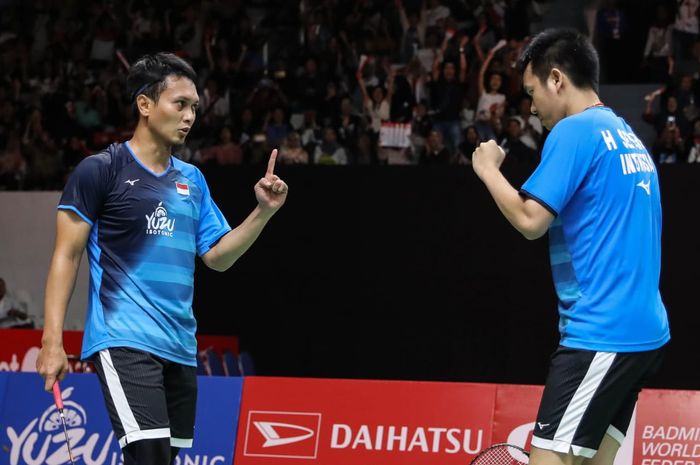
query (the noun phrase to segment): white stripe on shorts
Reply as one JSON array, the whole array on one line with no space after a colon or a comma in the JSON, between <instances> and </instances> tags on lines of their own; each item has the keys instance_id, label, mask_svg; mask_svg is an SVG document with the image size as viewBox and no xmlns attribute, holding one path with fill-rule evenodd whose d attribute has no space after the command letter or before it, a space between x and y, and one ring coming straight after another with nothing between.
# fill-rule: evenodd
<instances>
[{"instance_id":1,"label":"white stripe on shorts","mask_svg":"<svg viewBox=\"0 0 700 465\"><path fill-rule=\"evenodd\" d=\"M193 444L193 439L186 439L170 437L170 444L172 447L185 448L191 448Z\"/></svg>"},{"instance_id":2,"label":"white stripe on shorts","mask_svg":"<svg viewBox=\"0 0 700 465\"><path fill-rule=\"evenodd\" d=\"M125 447L126 445L140 440L147 439L153 439L166 438L170 437L170 428L161 428L155 429L133 431L128 433L123 437L119 439L119 444L121 448Z\"/></svg>"},{"instance_id":3,"label":"white stripe on shorts","mask_svg":"<svg viewBox=\"0 0 700 465\"><path fill-rule=\"evenodd\" d=\"M541 438L533 435L532 438L531 445L538 448L566 454L571 453L576 456L582 456L586 458L592 458L597 451L589 448L573 445L568 442L558 441Z\"/></svg>"},{"instance_id":4,"label":"white stripe on shorts","mask_svg":"<svg viewBox=\"0 0 700 465\"><path fill-rule=\"evenodd\" d=\"M126 439L130 434L141 431L129 405L117 372L114 366L108 349L104 349L99 352L107 386L121 424L126 436L118 440L122 448L127 443ZM125 441L123 446L122 441Z\"/></svg>"},{"instance_id":5,"label":"white stripe on shorts","mask_svg":"<svg viewBox=\"0 0 700 465\"><path fill-rule=\"evenodd\" d=\"M555 444L568 444L572 446L572 450L575 455L581 455L585 456L590 451L574 445L573 442L576 431L597 389L600 385L613 362L617 353L605 352L597 352L592 361L585 376L568 405L559 425L552 441Z\"/></svg>"},{"instance_id":6,"label":"white stripe on shorts","mask_svg":"<svg viewBox=\"0 0 700 465\"><path fill-rule=\"evenodd\" d=\"M618 429L615 426L611 425L608 427L607 434L610 436L619 443L620 447L623 443L625 438L625 434L624 434Z\"/></svg>"}]
</instances>

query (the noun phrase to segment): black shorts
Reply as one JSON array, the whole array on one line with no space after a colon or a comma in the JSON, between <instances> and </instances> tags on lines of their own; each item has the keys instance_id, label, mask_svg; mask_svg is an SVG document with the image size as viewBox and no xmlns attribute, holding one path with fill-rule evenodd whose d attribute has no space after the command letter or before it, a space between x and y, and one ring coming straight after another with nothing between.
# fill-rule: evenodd
<instances>
[{"instance_id":1,"label":"black shorts","mask_svg":"<svg viewBox=\"0 0 700 465\"><path fill-rule=\"evenodd\" d=\"M661 361L663 348L650 351L623 353L600 352L572 349L560 346L553 355L533 434L532 445L538 448L592 458L606 433L622 444L630 422L639 393L649 376L655 372Z\"/></svg>"},{"instance_id":2,"label":"black shorts","mask_svg":"<svg viewBox=\"0 0 700 465\"><path fill-rule=\"evenodd\" d=\"M172 447L187 448L192 447L194 429L197 389L196 368L166 360L141 350L120 347L105 349L96 353L91 357L101 384L106 404L114 431L122 448L128 444L143 439L169 438Z\"/></svg>"}]
</instances>

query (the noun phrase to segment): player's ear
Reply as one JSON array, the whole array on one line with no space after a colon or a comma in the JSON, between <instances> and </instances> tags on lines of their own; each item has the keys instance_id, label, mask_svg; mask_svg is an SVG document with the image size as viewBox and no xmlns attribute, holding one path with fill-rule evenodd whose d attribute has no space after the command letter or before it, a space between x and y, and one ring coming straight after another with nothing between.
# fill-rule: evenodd
<instances>
[{"instance_id":1,"label":"player's ear","mask_svg":"<svg viewBox=\"0 0 700 465\"><path fill-rule=\"evenodd\" d=\"M139 94L136 99L136 105L139 112L142 116L149 116L154 103L150 98L143 94Z\"/></svg>"},{"instance_id":2,"label":"player's ear","mask_svg":"<svg viewBox=\"0 0 700 465\"><path fill-rule=\"evenodd\" d=\"M561 88L563 81L563 73L557 68L552 68L549 78L550 82L554 85L556 90L558 90Z\"/></svg>"}]
</instances>

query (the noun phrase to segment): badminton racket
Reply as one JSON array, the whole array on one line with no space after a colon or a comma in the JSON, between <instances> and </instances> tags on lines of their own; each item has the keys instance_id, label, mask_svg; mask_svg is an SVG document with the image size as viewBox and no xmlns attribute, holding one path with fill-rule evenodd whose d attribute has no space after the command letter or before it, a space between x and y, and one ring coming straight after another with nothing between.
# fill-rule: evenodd
<instances>
[{"instance_id":1,"label":"badminton racket","mask_svg":"<svg viewBox=\"0 0 700 465\"><path fill-rule=\"evenodd\" d=\"M64 408L61 391L58 380L57 379L53 385L53 393L55 404L59 412L61 420L65 435L68 452L71 465L75 464L72 453L69 437L67 431L66 420L64 414Z\"/></svg>"},{"instance_id":2,"label":"badminton racket","mask_svg":"<svg viewBox=\"0 0 700 465\"><path fill-rule=\"evenodd\" d=\"M481 451L477 455L470 463L470 465L527 465L529 461L529 453L522 448L511 444L503 443L499 443L491 446Z\"/></svg>"}]
</instances>

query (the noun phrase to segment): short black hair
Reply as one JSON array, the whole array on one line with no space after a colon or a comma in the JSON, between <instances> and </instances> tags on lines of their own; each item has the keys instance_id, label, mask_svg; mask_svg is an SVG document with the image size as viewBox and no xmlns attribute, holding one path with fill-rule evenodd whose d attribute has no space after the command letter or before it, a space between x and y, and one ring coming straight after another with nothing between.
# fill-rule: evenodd
<instances>
[{"instance_id":1,"label":"short black hair","mask_svg":"<svg viewBox=\"0 0 700 465\"><path fill-rule=\"evenodd\" d=\"M142 57L131 66L127 78L127 90L133 103L138 95L143 94L157 102L160 95L166 85L165 81L168 76L185 77L196 83L197 77L196 73L190 64L181 58L171 53L160 52L153 55L146 55Z\"/></svg>"},{"instance_id":2,"label":"short black hair","mask_svg":"<svg viewBox=\"0 0 700 465\"><path fill-rule=\"evenodd\" d=\"M599 62L598 55L594 47L586 37L574 29L562 28L549 28L540 33L531 40L523 51L518 61L518 68L522 74L530 63L533 74L539 78L541 82L545 82L552 68L556 67L561 69L571 80L576 87L583 89L589 88L598 93L599 81Z\"/></svg>"}]
</instances>

